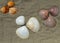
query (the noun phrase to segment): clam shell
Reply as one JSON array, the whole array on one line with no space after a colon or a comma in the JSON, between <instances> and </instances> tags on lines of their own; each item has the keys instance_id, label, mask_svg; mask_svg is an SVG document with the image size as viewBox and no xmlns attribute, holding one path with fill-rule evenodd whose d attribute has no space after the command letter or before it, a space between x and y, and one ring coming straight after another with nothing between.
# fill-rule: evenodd
<instances>
[{"instance_id":1,"label":"clam shell","mask_svg":"<svg viewBox=\"0 0 60 43\"><path fill-rule=\"evenodd\" d=\"M29 36L29 31L26 26L23 26L19 28L16 30L17 37L18 36L22 39L27 39Z\"/></svg>"},{"instance_id":2,"label":"clam shell","mask_svg":"<svg viewBox=\"0 0 60 43\"><path fill-rule=\"evenodd\" d=\"M49 8L49 12L50 12L52 16L57 16L59 12L59 10L58 6L54 5L56 6L51 6L53 7Z\"/></svg>"},{"instance_id":3,"label":"clam shell","mask_svg":"<svg viewBox=\"0 0 60 43\"><path fill-rule=\"evenodd\" d=\"M24 25L25 23L25 17L24 16L20 16L16 18L16 24L19 25Z\"/></svg>"},{"instance_id":4,"label":"clam shell","mask_svg":"<svg viewBox=\"0 0 60 43\"><path fill-rule=\"evenodd\" d=\"M40 26L39 22L35 17L31 17L28 21L26 25L30 30L34 32L38 32L40 28Z\"/></svg>"},{"instance_id":5,"label":"clam shell","mask_svg":"<svg viewBox=\"0 0 60 43\"><path fill-rule=\"evenodd\" d=\"M54 16L49 16L47 20L44 21L44 25L48 26L49 27L55 27L57 22L56 21L53 17Z\"/></svg>"},{"instance_id":6,"label":"clam shell","mask_svg":"<svg viewBox=\"0 0 60 43\"><path fill-rule=\"evenodd\" d=\"M46 20L49 16L49 11L46 9L41 9L39 12L39 16L44 20Z\"/></svg>"}]
</instances>

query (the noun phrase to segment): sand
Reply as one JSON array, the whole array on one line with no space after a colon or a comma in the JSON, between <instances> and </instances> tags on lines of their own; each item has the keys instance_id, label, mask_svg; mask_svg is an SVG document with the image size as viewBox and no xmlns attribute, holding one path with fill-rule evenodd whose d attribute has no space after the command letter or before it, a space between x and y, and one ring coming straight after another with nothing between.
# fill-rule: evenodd
<instances>
[{"instance_id":1,"label":"sand","mask_svg":"<svg viewBox=\"0 0 60 43\"><path fill-rule=\"evenodd\" d=\"M0 13L0 43L60 43L60 15L56 16L58 17L53 17L56 18L57 24L55 25L57 26L53 28L45 27L47 26L43 25L43 22L38 14L39 10L43 8L47 8L47 9L54 5L58 5L56 6L60 7L60 0L15 0L13 1L17 4L15 6L17 7L19 11L18 10L17 14L13 15L13 16L9 14L10 13L4 14ZM21 15L24 15L26 18L26 22L27 22L29 18L33 16L34 17L35 17L39 20L41 27L40 31L36 33L33 33L31 30L30 33L30 37L29 38L24 40L18 37L15 32L17 28L21 27L17 25L16 26L15 19L19 16ZM9 0L5 0L4 3L1 3L0 6L1 7L7 3L8 1ZM59 14L60 14L60 13L59 12Z\"/></svg>"}]
</instances>

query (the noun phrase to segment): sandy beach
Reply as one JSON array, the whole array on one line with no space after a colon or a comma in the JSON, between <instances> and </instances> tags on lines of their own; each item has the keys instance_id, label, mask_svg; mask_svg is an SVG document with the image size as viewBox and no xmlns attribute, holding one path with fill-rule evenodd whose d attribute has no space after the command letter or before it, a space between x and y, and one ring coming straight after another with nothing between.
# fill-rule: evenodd
<instances>
[{"instance_id":1,"label":"sandy beach","mask_svg":"<svg viewBox=\"0 0 60 43\"><path fill-rule=\"evenodd\" d=\"M54 5L56 5L60 8L60 0L12 0L17 4L15 6L20 10L14 15L10 15L9 13L5 14L0 13L0 43L60 43L60 11L58 15L59 16L54 17L54 19L55 17L57 22L56 27L52 28L47 27L44 25L43 24L41 19L39 15L38 14L39 10L43 8L46 8L47 9ZM41 27L40 31L36 33L33 33L33 32L29 30L30 31L30 35L29 38L24 40L20 38L17 36L15 30L16 32L16 29L20 27L21 26L19 26L15 23L15 19L19 16L22 15L26 17L26 23L30 17L35 17L39 20ZM0 6L1 7L5 5L8 1L9 0L5 0L4 3L1 3ZM60 10L60 9L59 9L59 10Z\"/></svg>"}]
</instances>

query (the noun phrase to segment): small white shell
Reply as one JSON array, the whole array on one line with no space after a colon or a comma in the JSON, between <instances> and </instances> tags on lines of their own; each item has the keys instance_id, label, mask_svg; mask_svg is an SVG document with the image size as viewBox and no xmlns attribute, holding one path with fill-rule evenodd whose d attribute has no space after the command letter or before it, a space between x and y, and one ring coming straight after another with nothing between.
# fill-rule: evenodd
<instances>
[{"instance_id":1,"label":"small white shell","mask_svg":"<svg viewBox=\"0 0 60 43\"><path fill-rule=\"evenodd\" d=\"M22 39L27 39L29 36L29 31L26 26L23 26L21 27L16 30L16 34Z\"/></svg>"},{"instance_id":2,"label":"small white shell","mask_svg":"<svg viewBox=\"0 0 60 43\"><path fill-rule=\"evenodd\" d=\"M39 22L35 17L31 17L27 23L26 26L30 29L32 30L30 31L37 32L38 32L40 28L40 26Z\"/></svg>"},{"instance_id":3,"label":"small white shell","mask_svg":"<svg viewBox=\"0 0 60 43\"><path fill-rule=\"evenodd\" d=\"M24 16L20 16L16 18L16 24L19 25L24 25L25 23L25 17Z\"/></svg>"}]
</instances>

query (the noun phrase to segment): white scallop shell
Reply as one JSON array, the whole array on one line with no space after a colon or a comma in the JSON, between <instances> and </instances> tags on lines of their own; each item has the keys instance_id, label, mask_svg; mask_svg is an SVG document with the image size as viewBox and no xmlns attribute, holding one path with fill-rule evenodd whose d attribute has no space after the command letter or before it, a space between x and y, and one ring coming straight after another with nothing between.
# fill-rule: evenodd
<instances>
[{"instance_id":1,"label":"white scallop shell","mask_svg":"<svg viewBox=\"0 0 60 43\"><path fill-rule=\"evenodd\" d=\"M16 18L16 24L19 25L24 25L25 23L25 17L24 16L20 16Z\"/></svg>"},{"instance_id":2,"label":"white scallop shell","mask_svg":"<svg viewBox=\"0 0 60 43\"><path fill-rule=\"evenodd\" d=\"M16 30L17 37L18 36L22 39L27 39L29 36L29 31L26 26L23 26L19 28Z\"/></svg>"},{"instance_id":3,"label":"white scallop shell","mask_svg":"<svg viewBox=\"0 0 60 43\"><path fill-rule=\"evenodd\" d=\"M39 22L35 17L31 17L28 21L26 25L30 30L34 32L38 32L40 28L40 26Z\"/></svg>"}]
</instances>

